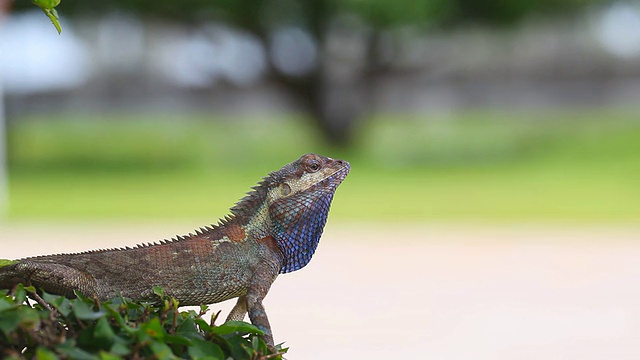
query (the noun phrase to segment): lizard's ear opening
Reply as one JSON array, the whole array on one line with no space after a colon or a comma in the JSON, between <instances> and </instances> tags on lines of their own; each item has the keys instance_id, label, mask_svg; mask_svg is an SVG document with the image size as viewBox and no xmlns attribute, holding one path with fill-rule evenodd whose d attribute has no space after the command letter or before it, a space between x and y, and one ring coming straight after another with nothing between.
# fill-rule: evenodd
<instances>
[{"instance_id":1,"label":"lizard's ear opening","mask_svg":"<svg viewBox=\"0 0 640 360\"><path fill-rule=\"evenodd\" d=\"M292 190L289 184L285 183L283 183L280 187L280 191L282 196L286 197L292 194Z\"/></svg>"}]
</instances>

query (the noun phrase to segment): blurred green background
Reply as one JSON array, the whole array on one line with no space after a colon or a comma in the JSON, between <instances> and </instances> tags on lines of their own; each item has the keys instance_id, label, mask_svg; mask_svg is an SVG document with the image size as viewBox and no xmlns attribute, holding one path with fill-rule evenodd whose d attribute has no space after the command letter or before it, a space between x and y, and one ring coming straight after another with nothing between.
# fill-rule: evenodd
<instances>
[{"instance_id":1,"label":"blurred green background","mask_svg":"<svg viewBox=\"0 0 640 360\"><path fill-rule=\"evenodd\" d=\"M636 90L640 83L640 46L633 30L640 26L640 10L634 4L612 1L493 1L480 6L474 1L331 2L327 1L188 2L178 5L170 1L142 2L102 1L89 5L79 1L63 0L60 6L63 32L59 38L41 13L32 17L33 5L18 2L6 12L3 73L6 122L6 164L8 183L7 220L188 219L211 222L223 215L260 177L305 153L315 152L351 161L353 171L336 196L332 212L333 220L389 222L472 221L509 222L636 222L640 215L640 125ZM62 73L56 84L49 76Z\"/></svg>"},{"instance_id":2,"label":"blurred green background","mask_svg":"<svg viewBox=\"0 0 640 360\"><path fill-rule=\"evenodd\" d=\"M86 116L36 117L25 119L11 128L9 134L11 219L45 218L58 219L128 219L183 218L212 219L220 216L264 175L306 152L317 152L347 159L352 163L352 172L339 191L332 212L332 219L367 221L489 220L494 221L636 221L640 215L640 125L632 112L590 111L537 113L462 112L446 119L393 116L376 116L360 131L351 149L338 150L328 147L305 122L293 117L266 119L218 119L203 115L157 116L113 115L87 121Z\"/></svg>"}]
</instances>

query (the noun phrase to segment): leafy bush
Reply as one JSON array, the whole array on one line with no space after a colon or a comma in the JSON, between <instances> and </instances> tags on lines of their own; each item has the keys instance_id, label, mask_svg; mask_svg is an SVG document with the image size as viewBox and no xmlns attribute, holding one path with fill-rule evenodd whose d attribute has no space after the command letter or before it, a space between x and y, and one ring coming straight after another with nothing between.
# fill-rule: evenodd
<instances>
[{"instance_id":1,"label":"leafy bush","mask_svg":"<svg viewBox=\"0 0 640 360\"><path fill-rule=\"evenodd\" d=\"M249 359L281 359L286 350L279 347L274 351L269 350L260 336L262 332L256 326L240 321L229 322L219 326L213 325L219 313L214 315L209 323L201 317L208 311L208 306L201 306L200 311L178 311L178 301L165 295L160 288L154 289L161 301L157 303L139 302L120 297L103 302L76 294L78 298L72 299L41 292L39 296L35 288L19 285L10 293L0 290L0 355L4 359L33 359L44 360L67 359L107 360L118 359Z\"/></svg>"}]
</instances>

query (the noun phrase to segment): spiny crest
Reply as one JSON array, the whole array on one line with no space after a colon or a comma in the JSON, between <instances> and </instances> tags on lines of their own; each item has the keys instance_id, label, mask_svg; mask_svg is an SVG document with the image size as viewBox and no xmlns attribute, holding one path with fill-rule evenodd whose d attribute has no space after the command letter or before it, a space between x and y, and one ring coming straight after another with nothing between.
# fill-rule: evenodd
<instances>
[{"instance_id":1,"label":"spiny crest","mask_svg":"<svg viewBox=\"0 0 640 360\"><path fill-rule=\"evenodd\" d=\"M273 183L273 173L270 173L269 175L263 178L263 180L256 185L252 187L253 190L249 192L230 209L231 215L220 221L219 225L225 225L230 221L236 218L247 219L251 217L260 206L265 202L269 185Z\"/></svg>"},{"instance_id":2,"label":"spiny crest","mask_svg":"<svg viewBox=\"0 0 640 360\"><path fill-rule=\"evenodd\" d=\"M269 186L275 182L278 182L281 176L278 172L273 172L266 176L256 185L251 187L252 191L246 193L246 195L235 204L230 210L231 214L226 215L218 221L218 223L196 229L194 234L191 233L184 236L179 235L168 240L161 240L160 245L187 240L199 236L205 236L215 231L219 228L227 225L237 219L249 219L254 213L266 200L267 193ZM135 248L143 248L159 244L152 243L147 244L140 244ZM114 251L119 249L110 249Z\"/></svg>"},{"instance_id":3,"label":"spiny crest","mask_svg":"<svg viewBox=\"0 0 640 360\"><path fill-rule=\"evenodd\" d=\"M249 219L253 214L266 200L267 191L270 184L274 183L274 177L275 173L271 173L265 177L256 185L252 187L253 190L249 192L230 209L231 214L226 215L218 221L218 223L196 229L195 234L191 233L183 236L179 235L167 240L162 240L158 243L139 244L134 248L145 248L150 246L170 244L170 243L188 240L200 236L205 236L215 231L219 228L227 225L238 218L243 219ZM120 250L120 249L99 250L99 251Z\"/></svg>"},{"instance_id":4,"label":"spiny crest","mask_svg":"<svg viewBox=\"0 0 640 360\"><path fill-rule=\"evenodd\" d=\"M195 236L201 236L206 235L215 229L212 227L206 226L204 227L200 227L199 229L195 229ZM194 236L194 234L189 234L190 236ZM212 225L212 226L216 227L213 225Z\"/></svg>"},{"instance_id":5,"label":"spiny crest","mask_svg":"<svg viewBox=\"0 0 640 360\"><path fill-rule=\"evenodd\" d=\"M24 259L38 259L47 258L52 256L69 255L77 255L101 253L113 251L131 250L138 249L147 248L152 246L165 245L177 242L188 240L196 236L196 235L192 234L186 235L178 235L172 238L168 239L164 239L157 241L137 244L132 247L128 246L119 247L102 249L96 249L78 252L70 253L66 253L47 255L41 255L30 257ZM214 225L199 228L203 232L198 235L205 235L215 230L216 226Z\"/></svg>"},{"instance_id":6,"label":"spiny crest","mask_svg":"<svg viewBox=\"0 0 640 360\"><path fill-rule=\"evenodd\" d=\"M270 184L274 183L274 177L275 173L271 173L265 177L256 185L252 187L253 190L249 192L230 209L231 214L226 215L218 221L218 223L196 229L195 234L191 233L184 236L179 235L168 240L162 240L159 245L162 245L191 239L198 236L205 236L215 231L219 228L227 225L237 219L249 219L253 214L266 200L267 191ZM140 244L135 248L143 248L159 244L152 243L147 244Z\"/></svg>"},{"instance_id":7,"label":"spiny crest","mask_svg":"<svg viewBox=\"0 0 640 360\"><path fill-rule=\"evenodd\" d=\"M207 235L216 230L220 225L208 225L195 230L195 234L191 233L184 235L177 235L169 239L164 239L157 241L137 244L132 247L128 246L119 247L102 249L96 249L79 252L47 255L41 255L27 258L30 259L46 258L50 256L65 255L76 255L100 253L113 251L130 250L147 248L153 246L166 245L177 242L189 240L195 237ZM224 221L229 221L233 218L226 216Z\"/></svg>"},{"instance_id":8,"label":"spiny crest","mask_svg":"<svg viewBox=\"0 0 640 360\"><path fill-rule=\"evenodd\" d=\"M252 191L247 192L246 196L239 200L230 210L231 214L225 216L219 220L217 224L202 227L195 230L195 234L191 233L187 235L178 235L169 239L164 239L157 242L151 242L138 244L133 247L127 246L115 248L97 249L73 253L47 255L43 255L26 258L29 259L36 259L59 255L73 255L90 254L114 251L129 250L145 248L158 245L164 245L187 240L200 236L205 236L228 224L236 219L249 219L254 213L266 200L267 192L270 185L281 181L282 175L278 172L272 172L266 176L256 185L252 187Z\"/></svg>"}]
</instances>

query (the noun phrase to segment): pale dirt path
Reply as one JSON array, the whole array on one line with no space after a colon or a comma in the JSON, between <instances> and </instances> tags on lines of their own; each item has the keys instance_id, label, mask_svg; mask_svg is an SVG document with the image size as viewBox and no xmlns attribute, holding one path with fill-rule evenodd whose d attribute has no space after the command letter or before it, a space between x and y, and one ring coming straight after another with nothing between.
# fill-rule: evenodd
<instances>
[{"instance_id":1,"label":"pale dirt path","mask_svg":"<svg viewBox=\"0 0 640 360\"><path fill-rule=\"evenodd\" d=\"M436 360L619 359L640 359L640 227L578 227L400 225L393 227L330 225L312 262L306 269L279 277L265 301L277 342L285 340L291 348L288 359L432 359ZM46 253L128 245L143 241L152 241L177 233L189 232L191 225L62 225L0 224L0 258L12 258ZM213 307L229 310L231 303Z\"/></svg>"}]
</instances>

